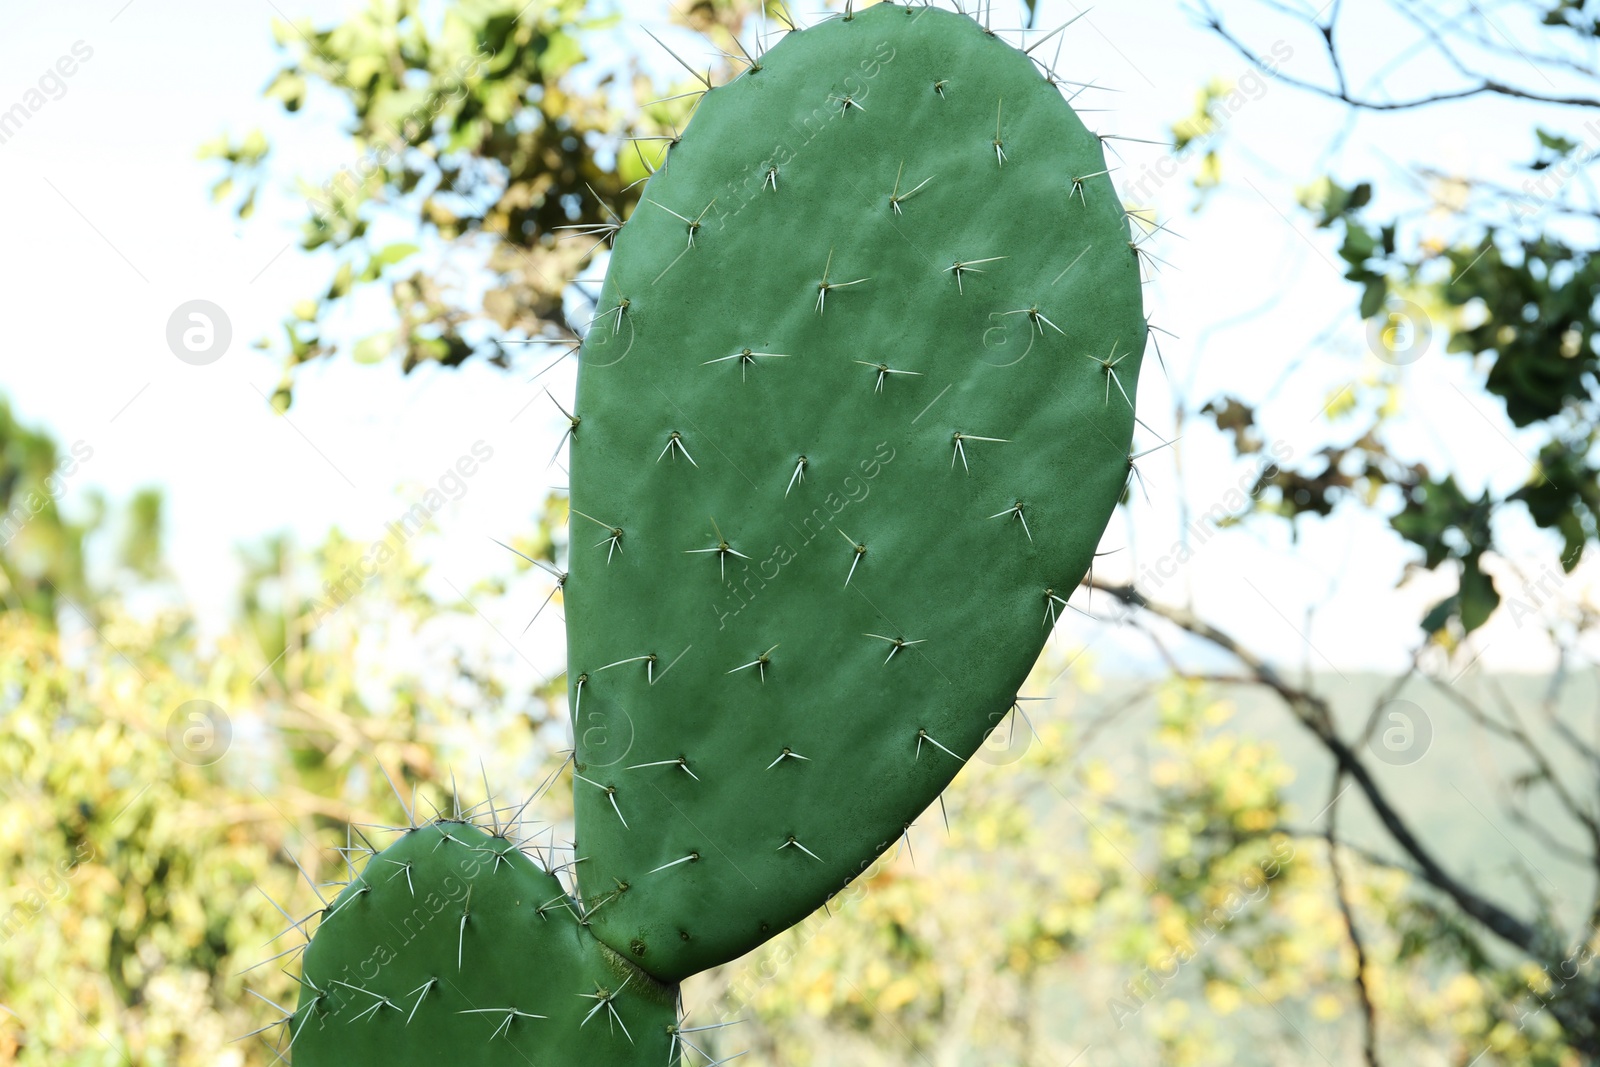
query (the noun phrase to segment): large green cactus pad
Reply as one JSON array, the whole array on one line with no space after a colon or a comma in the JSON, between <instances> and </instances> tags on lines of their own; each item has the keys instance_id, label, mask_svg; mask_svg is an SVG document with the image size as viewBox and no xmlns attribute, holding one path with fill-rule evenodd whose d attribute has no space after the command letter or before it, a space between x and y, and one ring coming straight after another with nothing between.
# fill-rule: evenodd
<instances>
[{"instance_id":1,"label":"large green cactus pad","mask_svg":"<svg viewBox=\"0 0 1600 1067\"><path fill-rule=\"evenodd\" d=\"M330 904L303 961L300 1003L289 1023L295 1067L498 1067L525 1063L577 1067L597 1064L659 1067L672 1061L676 990L644 975L589 935L559 883L506 839L458 822L442 822L406 832L398 842L370 859L362 872Z\"/></svg>"},{"instance_id":2,"label":"large green cactus pad","mask_svg":"<svg viewBox=\"0 0 1600 1067\"><path fill-rule=\"evenodd\" d=\"M579 879L595 935L652 974L671 981L739 955L809 913L856 876L932 802L1013 702L1066 596L1078 585L1128 477L1135 387L1145 335L1137 254L1099 142L1030 58L956 13L883 4L786 36L753 70L708 94L617 238L595 320L582 348L572 459L572 543L567 606L570 699L575 714Z\"/></svg>"}]
</instances>

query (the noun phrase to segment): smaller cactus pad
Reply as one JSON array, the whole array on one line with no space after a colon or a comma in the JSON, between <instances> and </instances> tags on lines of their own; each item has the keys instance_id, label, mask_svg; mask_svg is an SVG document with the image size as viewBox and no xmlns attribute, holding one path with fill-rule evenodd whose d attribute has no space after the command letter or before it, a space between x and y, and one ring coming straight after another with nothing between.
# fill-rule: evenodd
<instances>
[{"instance_id":1,"label":"smaller cactus pad","mask_svg":"<svg viewBox=\"0 0 1600 1067\"><path fill-rule=\"evenodd\" d=\"M377 854L327 908L303 963L300 1000L290 1025L294 1067L505 1067L512 1064L658 1066L675 1062L676 988L651 979L592 937L559 882L508 840L462 822L443 821L405 832L392 846Z\"/></svg>"}]
</instances>

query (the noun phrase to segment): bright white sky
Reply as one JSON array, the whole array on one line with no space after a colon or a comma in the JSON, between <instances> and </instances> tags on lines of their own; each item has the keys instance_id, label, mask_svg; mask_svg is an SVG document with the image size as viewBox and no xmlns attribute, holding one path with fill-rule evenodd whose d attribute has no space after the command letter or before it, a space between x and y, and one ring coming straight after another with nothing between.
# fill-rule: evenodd
<instances>
[{"instance_id":1,"label":"bright white sky","mask_svg":"<svg viewBox=\"0 0 1600 1067\"><path fill-rule=\"evenodd\" d=\"M149 482L167 490L171 557L186 592L213 627L225 616L238 544L284 527L311 543L332 524L369 539L481 438L495 450L462 499L439 517L438 573L461 588L508 562L486 539L516 534L560 471L546 466L563 424L527 377L482 367L409 376L339 360L302 373L287 421L265 403L280 375L281 351L255 352L249 342L270 335L293 302L327 283L329 266L290 247L304 209L290 185L293 173L320 178L353 159L334 108L317 101L292 122L258 95L279 62L268 27L274 14L331 19L356 4L295 0L94 0L72 5L22 5L0 39L0 111L12 105L79 40L94 50L65 88L0 150L0 195L9 206L2 277L7 329L0 383L23 417L94 448L72 491L99 486L118 498ZM1294 210L1293 188L1317 172L1341 135L1341 175L1398 182L1402 165L1418 161L1465 173L1532 156L1528 113L1492 101L1359 122L1295 89L1275 83L1234 115L1224 151L1227 186L1201 216L1189 216L1195 159L1149 197L1186 241L1165 240L1157 251L1172 264L1148 289L1155 322L1183 338L1163 345L1174 386L1150 359L1142 382L1141 413L1163 434L1171 425L1172 387L1200 398L1225 389L1252 401L1270 396L1265 431L1305 456L1328 438L1317 415L1340 384L1376 369L1353 311L1355 293L1332 268L1334 242ZM1284 663L1348 669L1400 667L1438 583L1395 586L1411 553L1370 516L1304 525L1300 542L1238 530L1217 536L1153 596L1184 598ZM1080 104L1113 109L1089 123L1130 136L1161 139L1209 78L1242 76L1246 65L1169 0L1129 0L1096 8L1067 33L1062 75L1120 90L1085 95ZM1407 439L1419 458L1458 469L1467 485L1515 486L1526 473L1525 449L1494 404L1475 399L1470 368L1436 348L1407 371ZM216 169L194 158L202 140L261 126L274 140L274 176L252 221L242 225L207 197ZM1169 451L1142 463L1151 496L1108 531L1107 548L1134 541L1137 566L1153 565L1177 541L1177 476ZM222 361L200 368L178 361L164 343L169 314L197 297L220 304L232 320L234 344ZM1202 513L1240 478L1216 436L1192 425L1181 452L1188 507ZM1534 625L1501 618L1480 637L1484 665L1531 670L1548 662ZM1127 636L1071 623L1111 669L1143 662L1148 650ZM1555 564L1556 546L1513 515L1503 519L1530 575ZM1348 40L1400 42L1374 4L1352 4ZM1316 39L1292 35L1286 69L1308 78L1325 73ZM1124 144L1123 188L1164 153L1154 145ZM1053 27L1077 8L1046 0L1038 24ZM366 314L334 326L357 338L382 324ZM1257 20L1241 23L1267 49L1281 30ZM496 617L525 619L529 603L496 605ZM1127 553L1103 561L1108 578L1127 574ZM1394 54L1356 50L1368 72ZM1332 326L1332 341L1309 355L1306 343ZM631 25L625 39L643 49L650 41ZM1323 604L1307 630L1306 609Z\"/></svg>"}]
</instances>

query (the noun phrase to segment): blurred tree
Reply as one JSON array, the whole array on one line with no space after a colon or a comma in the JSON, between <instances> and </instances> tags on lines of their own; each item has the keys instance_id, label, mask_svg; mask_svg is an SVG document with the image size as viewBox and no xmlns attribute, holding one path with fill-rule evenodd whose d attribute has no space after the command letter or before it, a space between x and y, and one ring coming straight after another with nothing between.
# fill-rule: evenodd
<instances>
[{"instance_id":1,"label":"blurred tree","mask_svg":"<svg viewBox=\"0 0 1600 1067\"><path fill-rule=\"evenodd\" d=\"M1215 3L1200 5L1203 23L1272 78L1363 112L1383 114L1493 98L1569 107L1574 117L1564 130L1551 132L1530 119L1527 178L1519 187L1422 165L1415 171L1424 201L1393 218L1374 218L1375 182L1320 178L1302 190L1302 205L1318 226L1338 233L1345 277L1360 288L1359 313L1387 358L1388 372L1357 385L1338 413L1359 426L1348 445L1328 449L1306 465L1287 465L1263 481L1262 506L1283 515L1326 514L1343 502L1366 508L1386 484L1401 489L1391 525L1421 550L1428 570L1448 564L1459 574L1458 591L1426 618L1425 627L1452 641L1484 624L1502 597L1478 564L1495 546L1492 514L1519 506L1539 526L1556 532L1564 543L1560 564L1570 574L1600 532L1600 467L1591 462L1600 418L1600 319L1594 296L1600 283L1600 198L1582 175L1597 156L1593 119L1580 128L1586 112L1600 113L1600 68L1593 64L1593 4L1523 0L1505 6L1503 26L1469 1L1393 0L1391 9L1418 29L1401 55L1432 52L1452 74L1448 84L1395 97L1382 88L1381 75L1368 87L1350 83L1338 2L1309 17L1266 4L1318 41L1332 73L1326 82L1310 81L1285 73L1282 64L1241 37ZM1434 331L1444 335L1446 351L1470 358L1486 393L1500 403L1513 426L1534 431L1540 443L1521 489L1469 498L1451 475L1405 459L1390 443L1396 408L1388 401L1405 365L1428 345ZM1440 238L1441 209L1450 223ZM1516 169L1515 157L1494 162ZM1260 0L1234 5L1247 11Z\"/></svg>"},{"instance_id":2,"label":"blurred tree","mask_svg":"<svg viewBox=\"0 0 1600 1067\"><path fill-rule=\"evenodd\" d=\"M159 574L162 563L163 523L163 497L159 490L147 488L138 491L130 501L119 554L121 564L143 578L153 578Z\"/></svg>"},{"instance_id":3,"label":"blurred tree","mask_svg":"<svg viewBox=\"0 0 1600 1067\"><path fill-rule=\"evenodd\" d=\"M1498 539L1503 513L1517 510L1556 538L1561 569L1571 574L1600 532L1600 468L1593 461L1600 415L1600 257L1600 202L1586 172L1597 156L1593 114L1600 110L1600 68L1593 63L1598 11L1587 0L1515 0L1488 14L1470 0L1387 0L1388 11L1414 28L1413 39L1388 41L1393 59L1374 52L1369 34L1361 36L1361 69L1376 71L1362 84L1351 71L1356 30L1341 2L1302 11L1269 0L1201 1L1200 22L1270 78L1371 116L1495 99L1527 105L1530 155L1521 185L1421 164L1384 202L1414 206L1379 216L1375 181L1321 177L1301 191L1301 205L1318 227L1333 231L1380 369L1359 375L1329 398L1326 414L1341 441L1305 458L1267 464L1247 507L1297 525L1342 509L1376 510L1420 556L1413 568L1455 575L1456 592L1426 613L1407 677L1423 678L1460 709L1466 724L1516 755L1503 789L1511 818L1542 841L1582 842L1563 851L1590 877L1594 890L1581 922L1562 921L1542 896L1502 902L1448 870L1439 850L1376 780L1362 750L1379 726L1381 700L1360 732L1342 731L1331 714L1329 695L1314 679L1294 684L1228 633L1185 607L1153 603L1131 584L1111 589L1123 604L1231 654L1320 741L1334 762L1336 790L1348 779L1380 820L1392 848L1432 891L1412 902L1410 951L1455 954L1476 969L1509 948L1531 976L1486 982L1485 1006L1496 1050L1509 1057L1507 1033L1522 1035L1534 1017L1558 1022L1563 1040L1590 1057L1600 1057L1600 973L1589 963L1600 950L1600 814L1591 797L1600 759L1589 725L1570 723L1555 713L1557 692L1586 659L1581 645L1594 633L1595 613L1580 606L1576 620L1545 627L1563 665L1540 712L1561 753L1505 700L1489 706L1462 691L1449 659L1496 611L1529 613L1523 599L1496 586L1482 562L1505 548ZM1469 363L1485 394L1535 441L1524 484L1509 491L1466 492L1455 470L1429 468L1399 445L1405 368L1437 336ZM1254 408L1226 396L1197 409L1230 434L1240 456L1262 453ZM1286 40L1314 40L1328 73L1320 80L1286 72L1281 49ZM1443 83L1391 94L1396 70L1421 64L1436 59ZM1207 131L1215 96L1202 95L1199 112L1175 132ZM1368 1014L1367 1060L1378 1063L1370 990L1359 988ZM1208 189L1220 179L1214 143L1200 185ZM1544 129L1548 104L1563 108L1561 130ZM1552 815L1529 819L1529 801L1550 801ZM1346 911L1353 943L1361 948L1354 921ZM1513 158L1485 162L1517 169Z\"/></svg>"},{"instance_id":4,"label":"blurred tree","mask_svg":"<svg viewBox=\"0 0 1600 1067\"><path fill-rule=\"evenodd\" d=\"M477 0L449 5L433 19L418 0L376 0L361 14L330 29L279 22L274 33L291 58L265 91L293 114L311 92L332 92L349 107L352 161L315 184L301 183L309 207L301 248L330 252L335 264L329 287L298 304L284 326L289 368L337 351L321 323L363 284L388 285L398 326L353 343L350 354L362 363L397 358L407 371L427 362L453 366L477 357L505 367L512 357L500 341L510 334L556 339L576 336L564 299L580 269L604 242L605 227L628 213L638 198L637 184L665 151L665 131L680 126L693 107L689 99L668 100L645 109L632 123L643 140L625 141L621 127L632 96L649 84L630 53L607 51L603 66L588 57L585 42L620 18L590 14L581 0ZM240 215L252 213L271 148L259 131L234 139L223 136L200 150L227 167L215 190L219 197L236 197ZM708 31L738 15L735 6L719 0L689 8L689 19ZM414 239L375 246L370 236L387 220ZM286 376L276 400L287 406L293 378ZM468 263L477 276L465 282Z\"/></svg>"},{"instance_id":5,"label":"blurred tree","mask_svg":"<svg viewBox=\"0 0 1600 1067\"><path fill-rule=\"evenodd\" d=\"M59 500L81 464L92 458L93 448L80 440L64 453L50 437L17 421L6 399L0 397L0 601L7 610L27 612L42 620L54 620L59 598L80 596L85 586L83 540L99 519L98 513L81 525L64 518L59 509Z\"/></svg>"},{"instance_id":6,"label":"blurred tree","mask_svg":"<svg viewBox=\"0 0 1600 1067\"><path fill-rule=\"evenodd\" d=\"M296 998L293 962L326 887L347 878L345 860L405 818L388 777L413 805L449 810L459 801L449 762L476 765L476 751L515 751L496 778L523 781L560 757L564 691L511 692L495 678L504 672L457 623L473 609L426 592L426 568L404 546L328 611L325 590L346 579L355 558L371 549L335 532L307 555L278 537L248 551L235 628L206 639L184 607L171 605L135 617L112 595L83 604L96 626L55 629L51 617L0 610L0 1062L42 1067L260 1067L281 1061L262 1035L241 1041ZM559 793L541 804L545 819L569 816Z\"/></svg>"},{"instance_id":7,"label":"blurred tree","mask_svg":"<svg viewBox=\"0 0 1600 1067\"><path fill-rule=\"evenodd\" d=\"M8 400L0 395L0 611L23 611L52 626L66 613L81 625L95 625L95 607L116 582L93 583L86 545L114 520L122 532L118 561L141 576L152 576L161 554L161 495L157 489L140 489L125 508L115 511L97 491L87 493L81 518L64 514L60 503L95 455L91 443L80 439L65 447L42 430L28 427L14 416Z\"/></svg>"}]
</instances>

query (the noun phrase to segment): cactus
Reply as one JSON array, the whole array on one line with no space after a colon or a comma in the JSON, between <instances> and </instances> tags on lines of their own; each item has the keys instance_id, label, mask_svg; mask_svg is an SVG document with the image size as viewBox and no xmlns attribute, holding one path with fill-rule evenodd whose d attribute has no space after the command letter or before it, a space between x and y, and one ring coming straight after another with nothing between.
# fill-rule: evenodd
<instances>
[{"instance_id":1,"label":"cactus","mask_svg":"<svg viewBox=\"0 0 1600 1067\"><path fill-rule=\"evenodd\" d=\"M881 3L788 35L731 83L708 92L628 221L616 225L613 254L582 351L572 430L571 542L565 579L579 882L574 900L502 842L453 821L410 830L329 906L306 960L295 1048L300 1064L423 1064L448 1047L454 1062L520 1063L486 1038L492 1030L553 1062L629 1063L669 1040L671 995L682 978L745 953L826 903L908 830L1008 711L1129 482L1135 389L1145 340L1138 249L1110 181L1101 140L1073 114L1053 73L961 14ZM496 867L476 873L465 947L453 922L437 923L332 1010L327 980L380 943L411 900L395 869L439 887L468 858ZM632 1041L620 1044L578 998L612 981ZM434 976L467 983L417 1007L398 998ZM459 1015L466 1005L513 1006L551 1019Z\"/></svg>"},{"instance_id":2,"label":"cactus","mask_svg":"<svg viewBox=\"0 0 1600 1067\"><path fill-rule=\"evenodd\" d=\"M419 1064L484 1067L533 1062L563 1064L597 1063L659 1067L675 1050L676 990L651 978L592 938L558 880L539 866L502 833L492 835L464 822L442 821L410 830L380 854L329 904L302 965L300 1004L290 1025L296 1064Z\"/></svg>"},{"instance_id":3,"label":"cactus","mask_svg":"<svg viewBox=\"0 0 1600 1067\"><path fill-rule=\"evenodd\" d=\"M1133 395L1144 334L1137 258L1097 140L1026 56L955 13L882 4L787 37L738 80L709 94L617 238L593 327L581 353L571 471L573 520L567 610L570 699L575 715L579 880L599 938L661 978L678 979L746 952L836 894L936 798L1011 703L1046 639L1050 617L1080 580L1127 478Z\"/></svg>"}]
</instances>

